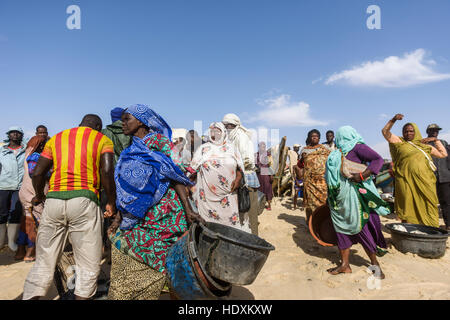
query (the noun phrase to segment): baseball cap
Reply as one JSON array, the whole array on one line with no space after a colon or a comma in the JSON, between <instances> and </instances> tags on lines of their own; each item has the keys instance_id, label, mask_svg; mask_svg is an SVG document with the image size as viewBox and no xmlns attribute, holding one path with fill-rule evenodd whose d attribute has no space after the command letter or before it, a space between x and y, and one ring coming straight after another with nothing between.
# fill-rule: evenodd
<instances>
[{"instance_id":1,"label":"baseball cap","mask_svg":"<svg viewBox=\"0 0 450 320\"><path fill-rule=\"evenodd\" d=\"M17 126L13 126L9 128L6 134L8 134L13 131L17 131L21 133L22 134L24 134L23 130L19 127Z\"/></svg>"},{"instance_id":2,"label":"baseball cap","mask_svg":"<svg viewBox=\"0 0 450 320\"><path fill-rule=\"evenodd\" d=\"M442 130L442 128L441 128L436 124L430 124L427 128L427 130L431 129Z\"/></svg>"}]
</instances>

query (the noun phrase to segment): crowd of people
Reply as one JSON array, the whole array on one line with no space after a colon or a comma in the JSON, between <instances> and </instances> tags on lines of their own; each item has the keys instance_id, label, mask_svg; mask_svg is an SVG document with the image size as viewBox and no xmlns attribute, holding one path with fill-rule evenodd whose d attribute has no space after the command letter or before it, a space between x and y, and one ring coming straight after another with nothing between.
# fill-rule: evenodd
<instances>
[{"instance_id":1,"label":"crowd of people","mask_svg":"<svg viewBox=\"0 0 450 320\"><path fill-rule=\"evenodd\" d=\"M273 157L265 142L259 142L255 153L250 131L242 125L240 118L234 114L226 114L222 120L210 124L207 136L200 137L194 130L188 131L185 137L172 138L172 129L160 115L146 105L133 105L126 108L116 108L111 111L111 124L104 128L99 116L91 114L85 115L79 125L49 137L47 127L39 125L34 136L24 145L24 131L19 127L10 127L0 151L0 249L6 246L15 253L15 259L34 263L25 281L23 299L37 299L45 295L52 282L55 268L68 240L72 248L75 261L76 278L74 295L78 299L88 299L95 296L102 258L110 255L111 269L108 299L157 299L167 287L165 260L171 246L186 233L191 223L215 222L258 235L259 194L264 194L269 213L273 196ZM373 265L379 266L378 257L386 253L386 242L382 233L379 215L391 214L389 205L382 200L373 180L379 172L385 160L366 144L362 136L351 126L343 126L335 132L326 131L326 142L320 144L321 134L316 128L308 133L305 148L297 144L288 153L290 171L292 175L292 194L296 210L298 197L303 199L307 223L318 207L329 205L342 263L328 270L332 275L351 272L349 258L351 246L360 242ZM446 229L450 230L450 165L448 142L438 139L440 127L434 123L427 128L428 137L423 139L415 123L406 123L400 138L391 132L393 125L405 117L397 113L381 131L390 146L395 182L395 213L402 222L439 227L439 203ZM238 189L247 186L250 205L249 210L240 210Z\"/></svg>"}]
</instances>

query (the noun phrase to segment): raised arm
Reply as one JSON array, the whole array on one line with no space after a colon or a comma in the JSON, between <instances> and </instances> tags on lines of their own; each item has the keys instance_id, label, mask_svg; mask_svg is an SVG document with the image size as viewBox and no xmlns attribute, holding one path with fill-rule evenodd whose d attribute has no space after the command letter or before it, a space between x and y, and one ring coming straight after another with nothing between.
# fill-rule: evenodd
<instances>
[{"instance_id":1,"label":"raised arm","mask_svg":"<svg viewBox=\"0 0 450 320\"><path fill-rule=\"evenodd\" d=\"M390 131L397 120L402 120L404 116L401 114L396 114L392 119L388 121L388 122L382 130L382 133L385 139L390 143L400 143L402 142L401 139Z\"/></svg>"}]
</instances>

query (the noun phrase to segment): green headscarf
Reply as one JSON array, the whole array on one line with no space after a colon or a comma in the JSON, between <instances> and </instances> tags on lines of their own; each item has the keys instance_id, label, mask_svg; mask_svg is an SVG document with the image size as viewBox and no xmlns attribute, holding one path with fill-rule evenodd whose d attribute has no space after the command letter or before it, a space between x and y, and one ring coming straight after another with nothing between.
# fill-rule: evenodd
<instances>
[{"instance_id":1,"label":"green headscarf","mask_svg":"<svg viewBox=\"0 0 450 320\"><path fill-rule=\"evenodd\" d=\"M345 155L349 152L354 148L356 144L360 143L363 144L365 143L363 138L362 137L353 127L349 126L344 126L340 128L337 130L335 138L336 147L341 150L344 154Z\"/></svg>"}]
</instances>

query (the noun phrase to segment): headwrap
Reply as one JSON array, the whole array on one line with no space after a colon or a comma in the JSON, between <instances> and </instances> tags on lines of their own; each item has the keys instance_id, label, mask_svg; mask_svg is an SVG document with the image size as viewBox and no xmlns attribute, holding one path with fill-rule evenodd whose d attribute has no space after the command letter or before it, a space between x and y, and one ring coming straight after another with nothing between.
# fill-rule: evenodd
<instances>
[{"instance_id":1,"label":"headwrap","mask_svg":"<svg viewBox=\"0 0 450 320\"><path fill-rule=\"evenodd\" d=\"M45 142L45 138L41 136L33 136L29 141L26 148L28 156L26 159L28 166L28 172L31 178L34 172L35 168L40 157L40 153L36 152L40 145L44 142ZM48 177L50 177L49 173L48 175L47 173Z\"/></svg>"},{"instance_id":2,"label":"headwrap","mask_svg":"<svg viewBox=\"0 0 450 320\"><path fill-rule=\"evenodd\" d=\"M227 114L223 117L222 123L227 124L231 124L236 125L236 128L235 128L230 132L229 137L233 141L236 136L238 131L241 131L248 135L250 139L252 137L251 133L248 129L241 125L241 123L240 119L237 115L231 113Z\"/></svg>"},{"instance_id":3,"label":"headwrap","mask_svg":"<svg viewBox=\"0 0 450 320\"><path fill-rule=\"evenodd\" d=\"M138 120L151 129L151 131L162 134L169 138L169 140L172 140L172 131L170 127L162 117L151 109L148 105L137 104L131 106L127 108L124 112L132 115Z\"/></svg>"},{"instance_id":4,"label":"headwrap","mask_svg":"<svg viewBox=\"0 0 450 320\"><path fill-rule=\"evenodd\" d=\"M209 142L210 142L216 145L222 145L226 143L227 137L227 132L225 127L223 123L221 122L214 122L210 124L209 129ZM215 128L216 128L220 130L221 132L221 136L219 140L214 140L211 138L212 134L212 129Z\"/></svg>"},{"instance_id":5,"label":"headwrap","mask_svg":"<svg viewBox=\"0 0 450 320\"><path fill-rule=\"evenodd\" d=\"M362 137L353 127L349 126L342 126L344 127L339 128L337 132L336 131L335 141L336 147L341 150L344 155L345 155L349 152L354 148L356 144L360 143L361 144L365 144L364 140Z\"/></svg>"},{"instance_id":6,"label":"headwrap","mask_svg":"<svg viewBox=\"0 0 450 320\"><path fill-rule=\"evenodd\" d=\"M121 120L121 117L125 109L118 107L113 109L112 109L110 113L111 117L111 119L113 123L119 120Z\"/></svg>"},{"instance_id":7,"label":"headwrap","mask_svg":"<svg viewBox=\"0 0 450 320\"><path fill-rule=\"evenodd\" d=\"M41 144L45 141L44 137L40 136L34 136L28 141L26 149L30 149L29 152L29 154L31 154L35 152Z\"/></svg>"},{"instance_id":8,"label":"headwrap","mask_svg":"<svg viewBox=\"0 0 450 320\"><path fill-rule=\"evenodd\" d=\"M142 139L134 136L132 144L122 152L116 166L115 173L115 177L117 197L116 203L118 210L123 213L123 220L120 228L123 230L130 229L138 223L139 219L143 219L149 209L158 203L166 193L171 182L176 182L189 186L194 185L183 173L179 167L175 165L172 159L160 151L155 151L148 148L144 142L156 133L152 132Z\"/></svg>"}]
</instances>

